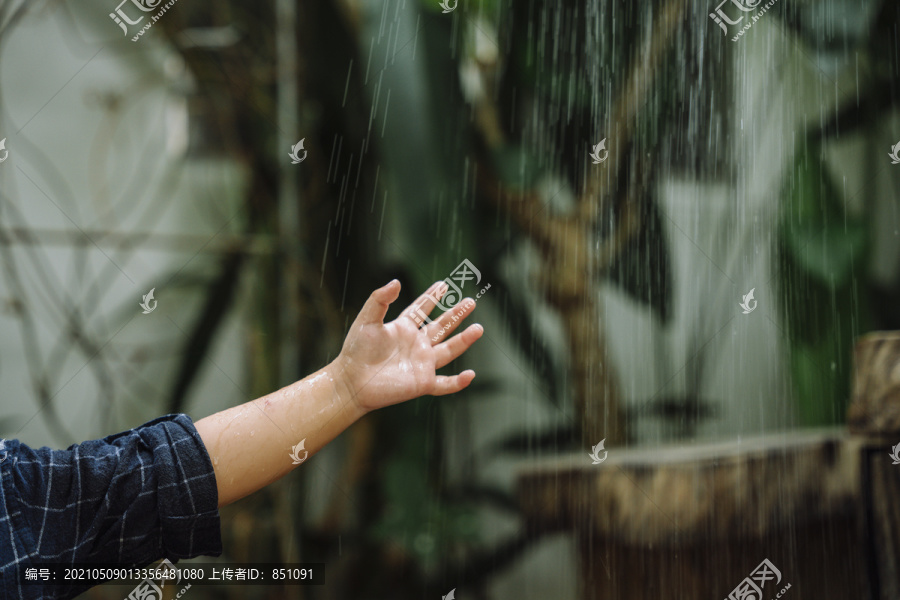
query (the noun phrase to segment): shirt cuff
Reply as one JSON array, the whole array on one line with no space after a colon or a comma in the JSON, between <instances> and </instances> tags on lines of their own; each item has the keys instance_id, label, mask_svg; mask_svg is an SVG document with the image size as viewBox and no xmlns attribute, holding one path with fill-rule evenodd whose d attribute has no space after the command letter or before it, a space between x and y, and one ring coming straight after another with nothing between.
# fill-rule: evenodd
<instances>
[{"instance_id":1,"label":"shirt cuff","mask_svg":"<svg viewBox=\"0 0 900 600\"><path fill-rule=\"evenodd\" d=\"M158 492L157 498L162 548L165 557L177 559L194 557L200 555L222 555L221 530L216 479L212 463L205 446L192 420L186 414L172 414L155 419L134 430L154 452L153 460L157 474Z\"/></svg>"}]
</instances>

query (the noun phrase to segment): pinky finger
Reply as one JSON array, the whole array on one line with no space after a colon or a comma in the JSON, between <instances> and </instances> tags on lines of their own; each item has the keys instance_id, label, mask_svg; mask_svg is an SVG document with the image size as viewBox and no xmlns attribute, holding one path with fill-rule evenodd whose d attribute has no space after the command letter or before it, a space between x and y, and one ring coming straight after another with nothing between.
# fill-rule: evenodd
<instances>
[{"instance_id":1,"label":"pinky finger","mask_svg":"<svg viewBox=\"0 0 900 600\"><path fill-rule=\"evenodd\" d=\"M475 376L474 370L468 369L455 376L437 376L434 389L430 394L434 396L442 396L458 392L465 388L474 380Z\"/></svg>"}]
</instances>

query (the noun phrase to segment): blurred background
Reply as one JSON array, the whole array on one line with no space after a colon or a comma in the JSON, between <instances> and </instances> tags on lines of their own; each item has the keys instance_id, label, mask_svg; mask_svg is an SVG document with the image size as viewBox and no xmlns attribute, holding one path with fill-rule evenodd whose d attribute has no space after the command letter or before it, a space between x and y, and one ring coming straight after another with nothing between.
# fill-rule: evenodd
<instances>
[{"instance_id":1,"label":"blurred background","mask_svg":"<svg viewBox=\"0 0 900 600\"><path fill-rule=\"evenodd\" d=\"M782 439L843 426L851 387L853 342L865 331L900 328L900 168L889 155L900 141L900 6L886 0L780 0L764 11L760 2L541 0L365 0L176 2L139 37L163 5L154 0L0 1L0 134L8 154L0 170L0 436L58 448L121 431L166 413L185 412L195 420L284 386L333 360L352 320L371 290L397 276L404 292L390 316L467 259L481 274L462 293L479 297L476 317L486 336L447 372L475 367L479 376L468 390L451 398L423 398L369 415L286 479L221 511L226 561L324 562L327 585L312 587L194 587L189 598L436 599L454 589L459 599L625 598L609 589L616 570L588 572L594 547L573 529L534 527L523 510L520 477L571 459L588 469L592 448L603 440L610 458L637 452L649 466L678 450L775 435ZM630 549L637 575L654 572L653 543L636 541ZM702 584L709 598L723 597L741 580L729 576ZM83 598L121 598L129 588L101 585ZM697 498L653 497L661 515ZM682 598L686 588L672 581L656 592ZM797 534L790 532L773 544L789 552ZM151 313L139 306L152 289Z\"/></svg>"}]
</instances>

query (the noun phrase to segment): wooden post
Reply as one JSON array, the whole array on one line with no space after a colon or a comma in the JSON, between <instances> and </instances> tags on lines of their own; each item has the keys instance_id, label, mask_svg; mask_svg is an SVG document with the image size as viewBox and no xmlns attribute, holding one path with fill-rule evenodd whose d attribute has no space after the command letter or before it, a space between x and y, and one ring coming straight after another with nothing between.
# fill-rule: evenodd
<instances>
[{"instance_id":1,"label":"wooden post","mask_svg":"<svg viewBox=\"0 0 900 600\"><path fill-rule=\"evenodd\" d=\"M892 458L892 446L900 444L900 331L869 333L857 342L854 359L854 382L852 402L848 410L848 424L851 432L862 439L860 461L861 496L859 525L862 539L866 541L866 563L871 589L871 597L875 600L900 599L900 469Z\"/></svg>"},{"instance_id":2,"label":"wooden post","mask_svg":"<svg viewBox=\"0 0 900 600\"><path fill-rule=\"evenodd\" d=\"M854 381L852 402L848 410L848 425L852 433L868 436L900 436L900 331L883 331L870 333L860 338L855 348L854 365Z\"/></svg>"}]
</instances>

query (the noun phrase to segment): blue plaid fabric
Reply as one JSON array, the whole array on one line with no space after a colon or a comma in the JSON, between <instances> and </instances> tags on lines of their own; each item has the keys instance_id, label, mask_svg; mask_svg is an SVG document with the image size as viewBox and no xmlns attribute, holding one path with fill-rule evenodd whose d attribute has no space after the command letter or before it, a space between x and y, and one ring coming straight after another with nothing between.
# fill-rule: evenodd
<instances>
[{"instance_id":1,"label":"blue plaid fabric","mask_svg":"<svg viewBox=\"0 0 900 600\"><path fill-rule=\"evenodd\" d=\"M68 450L33 449L15 440L0 441L0 593L8 598L73 598L90 586L23 585L17 572L46 563L115 563L124 566L144 566L162 558L176 559L205 555L221 555L222 549L216 482L212 464L199 434L188 416L181 414L163 416L134 429L104 438L71 446Z\"/></svg>"}]
</instances>

